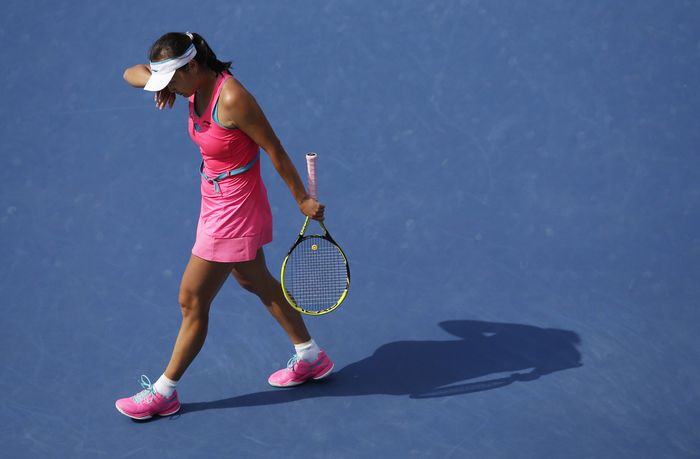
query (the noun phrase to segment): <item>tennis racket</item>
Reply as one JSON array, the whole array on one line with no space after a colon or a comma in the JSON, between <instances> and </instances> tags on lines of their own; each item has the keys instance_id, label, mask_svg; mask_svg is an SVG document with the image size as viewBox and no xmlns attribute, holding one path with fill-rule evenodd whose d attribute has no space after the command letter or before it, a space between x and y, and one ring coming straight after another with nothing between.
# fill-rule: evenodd
<instances>
[{"instance_id":1,"label":"tennis racket","mask_svg":"<svg viewBox=\"0 0 700 459\"><path fill-rule=\"evenodd\" d=\"M344 253L328 232L323 222L318 222L323 234L305 235L311 219L307 216L296 241L291 247L282 264L281 273L281 282L284 295L291 306L302 313L312 315L320 315L328 313L338 308L347 296L350 282L350 273L348 261ZM316 153L306 154L308 177L308 191L310 196L316 200Z\"/></svg>"}]
</instances>

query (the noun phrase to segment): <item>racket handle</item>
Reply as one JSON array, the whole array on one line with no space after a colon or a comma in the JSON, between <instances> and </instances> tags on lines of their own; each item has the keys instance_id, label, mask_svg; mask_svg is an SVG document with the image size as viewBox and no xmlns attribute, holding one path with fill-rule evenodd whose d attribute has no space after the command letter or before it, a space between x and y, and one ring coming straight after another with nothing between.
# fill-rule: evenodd
<instances>
[{"instance_id":1,"label":"racket handle","mask_svg":"<svg viewBox=\"0 0 700 459\"><path fill-rule=\"evenodd\" d=\"M316 178L316 167L317 153L311 152L306 154L307 167L308 179L308 193L313 199L317 199Z\"/></svg>"}]
</instances>

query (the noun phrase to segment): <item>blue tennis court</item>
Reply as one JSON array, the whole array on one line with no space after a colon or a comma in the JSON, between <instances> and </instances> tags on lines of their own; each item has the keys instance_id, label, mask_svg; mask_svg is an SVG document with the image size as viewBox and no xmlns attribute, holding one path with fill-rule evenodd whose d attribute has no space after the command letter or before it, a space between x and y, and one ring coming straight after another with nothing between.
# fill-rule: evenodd
<instances>
[{"instance_id":1,"label":"blue tennis court","mask_svg":"<svg viewBox=\"0 0 700 459\"><path fill-rule=\"evenodd\" d=\"M8 0L0 17L0 38L5 51L0 118L0 445L7 458L217 458L700 458L700 75L700 4L691 1L661 2L488 1L166 2L61 2ZM318 196L326 205L326 225L348 255L353 277L348 300L333 314L305 319L312 334L336 362L330 378L291 389L270 388L266 377L286 363L294 348L257 299L230 280L213 303L206 345L177 388L184 408L175 416L136 423L116 412L113 401L136 393L141 373L157 379L166 364L181 321L177 288L194 240L199 208L199 152L187 135L187 104L180 98L171 111L154 109L152 94L130 88L121 78L126 66L146 62L148 46L164 32L189 30L202 34L220 57L233 61L233 74L253 93L300 172L307 152L318 152ZM304 218L264 153L261 166L274 217L274 240L264 250L275 275Z\"/></svg>"}]
</instances>

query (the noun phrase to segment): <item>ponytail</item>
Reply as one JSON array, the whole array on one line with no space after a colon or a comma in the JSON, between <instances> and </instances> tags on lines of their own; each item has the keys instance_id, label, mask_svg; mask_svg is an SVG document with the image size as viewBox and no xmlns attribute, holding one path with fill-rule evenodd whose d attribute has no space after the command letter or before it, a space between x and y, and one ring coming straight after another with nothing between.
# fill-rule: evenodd
<instances>
[{"instance_id":1,"label":"ponytail","mask_svg":"<svg viewBox=\"0 0 700 459\"><path fill-rule=\"evenodd\" d=\"M202 36L196 33L191 33L192 39L187 33L171 32L160 37L151 47L149 51L149 61L157 61L182 55L193 42L197 52L194 58L199 64L214 71L217 75L225 72L229 72L232 62L223 62L218 59L216 55Z\"/></svg>"},{"instance_id":2,"label":"ponytail","mask_svg":"<svg viewBox=\"0 0 700 459\"><path fill-rule=\"evenodd\" d=\"M192 41L195 45L197 53L194 59L200 64L205 66L216 72L217 75L224 72L228 72L233 62L223 62L218 59L216 55L202 36L196 33L192 33L193 37Z\"/></svg>"}]
</instances>

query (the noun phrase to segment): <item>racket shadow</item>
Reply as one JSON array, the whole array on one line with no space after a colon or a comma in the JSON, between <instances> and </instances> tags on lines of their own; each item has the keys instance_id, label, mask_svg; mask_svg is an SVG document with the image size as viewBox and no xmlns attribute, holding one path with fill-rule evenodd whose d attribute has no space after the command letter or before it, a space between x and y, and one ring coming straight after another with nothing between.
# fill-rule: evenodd
<instances>
[{"instance_id":1,"label":"racket shadow","mask_svg":"<svg viewBox=\"0 0 700 459\"><path fill-rule=\"evenodd\" d=\"M572 331L539 327L528 325L467 320L442 321L439 326L458 339L435 341L399 341L388 343L378 348L371 356L346 366L325 379L289 389L279 389L253 393L215 401L183 404L183 413L205 410L270 405L320 397L342 397L378 394L405 396L417 399L453 396L500 388L518 382L530 382L557 371L581 367L581 355L576 347L580 344L580 337Z\"/></svg>"}]
</instances>

